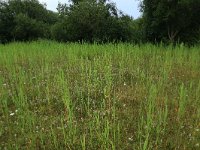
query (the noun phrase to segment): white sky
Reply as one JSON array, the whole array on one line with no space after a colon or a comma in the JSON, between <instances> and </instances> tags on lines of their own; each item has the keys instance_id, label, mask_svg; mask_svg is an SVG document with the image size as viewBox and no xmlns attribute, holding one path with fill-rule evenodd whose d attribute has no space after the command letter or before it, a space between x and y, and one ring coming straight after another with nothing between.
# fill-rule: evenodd
<instances>
[{"instance_id":1,"label":"white sky","mask_svg":"<svg viewBox=\"0 0 200 150\"><path fill-rule=\"evenodd\" d=\"M138 18L140 15L139 9L138 4L139 6L139 0L110 0L115 3L116 3L118 9L123 11L126 14L130 15L134 18ZM56 11L56 8L58 4L58 2L64 3L68 3L68 0L38 0L42 3L46 3L47 5L47 9L54 11Z\"/></svg>"}]
</instances>

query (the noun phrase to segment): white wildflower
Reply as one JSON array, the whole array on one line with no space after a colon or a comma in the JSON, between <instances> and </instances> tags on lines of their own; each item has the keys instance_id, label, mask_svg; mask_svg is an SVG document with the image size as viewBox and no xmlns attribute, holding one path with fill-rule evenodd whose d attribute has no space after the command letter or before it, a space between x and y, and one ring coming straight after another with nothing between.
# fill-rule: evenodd
<instances>
[{"instance_id":1,"label":"white wildflower","mask_svg":"<svg viewBox=\"0 0 200 150\"><path fill-rule=\"evenodd\" d=\"M133 138L131 137L127 139L130 141L133 141Z\"/></svg>"},{"instance_id":2,"label":"white wildflower","mask_svg":"<svg viewBox=\"0 0 200 150\"><path fill-rule=\"evenodd\" d=\"M15 114L16 113L11 113L10 116L14 116Z\"/></svg>"}]
</instances>

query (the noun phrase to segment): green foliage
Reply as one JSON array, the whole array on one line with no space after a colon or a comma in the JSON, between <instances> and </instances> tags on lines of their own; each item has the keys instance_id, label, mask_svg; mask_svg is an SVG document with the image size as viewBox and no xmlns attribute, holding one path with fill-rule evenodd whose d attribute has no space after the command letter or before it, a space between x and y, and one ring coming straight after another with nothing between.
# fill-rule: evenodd
<instances>
[{"instance_id":1,"label":"green foliage","mask_svg":"<svg viewBox=\"0 0 200 150\"><path fill-rule=\"evenodd\" d=\"M36 39L39 38L50 38L50 34L49 33L50 29L50 25L55 23L57 21L57 17L53 12L46 10L46 8L36 0L10 0L8 1L2 1L0 4L0 35L0 42L5 42L13 40L23 40L23 41Z\"/></svg>"},{"instance_id":2,"label":"green foliage","mask_svg":"<svg viewBox=\"0 0 200 150\"><path fill-rule=\"evenodd\" d=\"M145 20L145 28L146 38L151 41L160 41L181 42L188 42L190 43L194 41L197 37L197 30L199 30L200 22L199 15L200 17L200 1L198 0L144 0L142 6L143 15Z\"/></svg>"},{"instance_id":3,"label":"green foliage","mask_svg":"<svg viewBox=\"0 0 200 150\"><path fill-rule=\"evenodd\" d=\"M4 43L8 41L12 38L11 33L12 28L13 30L14 24L14 15L13 17L12 12L9 7L9 6L6 2L2 1L0 1L0 43Z\"/></svg>"},{"instance_id":4,"label":"green foliage","mask_svg":"<svg viewBox=\"0 0 200 150\"><path fill-rule=\"evenodd\" d=\"M112 3L105 3L104 1L88 0L84 0L82 1L74 1L69 7L65 4L59 4L57 9L59 13L60 18L60 22L55 25L52 29L52 35L56 40L69 41L87 41L91 42L94 41L98 42L117 41L126 41L130 40L131 34L131 30L130 25L131 21L132 21L130 17L122 15L121 14L120 18L116 6ZM62 32L62 34L59 33Z\"/></svg>"},{"instance_id":5,"label":"green foliage","mask_svg":"<svg viewBox=\"0 0 200 150\"><path fill-rule=\"evenodd\" d=\"M47 10L44 5L40 4L38 0L10 0L8 1L4 1L0 3L0 17L1 15L0 24L0 42L5 42L14 40L21 41L32 40L40 38L44 38L53 39L66 42L67 41L83 41L94 42L92 41L101 42L124 41L130 41L131 43L134 31L132 24L132 18L129 17L118 11L114 3L111 3L105 0L90 0L72 1L71 5L63 4L59 3L57 9L59 13L55 13Z\"/></svg>"},{"instance_id":6,"label":"green foliage","mask_svg":"<svg viewBox=\"0 0 200 150\"><path fill-rule=\"evenodd\" d=\"M66 42L68 40L69 32L67 31L70 31L66 28L69 26L65 25L65 22L58 22L52 26L51 29L51 36L52 38L57 40L60 41Z\"/></svg>"},{"instance_id":7,"label":"green foliage","mask_svg":"<svg viewBox=\"0 0 200 150\"><path fill-rule=\"evenodd\" d=\"M96 42L100 43L111 42L124 42L139 43L144 42L185 43L192 44L200 42L200 0L144 0L141 5L141 11L144 13L142 17L135 20L129 16L124 14L118 10L115 4L108 0L71 0L69 4L63 4L59 3L57 7L57 12L53 12L46 9L44 5L37 0L10 0L6 1L0 1L0 43L4 43L15 40L16 41L28 41L40 38L52 39L65 42Z\"/></svg>"},{"instance_id":8,"label":"green foliage","mask_svg":"<svg viewBox=\"0 0 200 150\"><path fill-rule=\"evenodd\" d=\"M132 32L131 37L131 41L135 43L140 43L145 42L145 38L144 27L144 18L137 18L139 19L132 20L130 23L131 30Z\"/></svg>"},{"instance_id":9,"label":"green foliage","mask_svg":"<svg viewBox=\"0 0 200 150\"><path fill-rule=\"evenodd\" d=\"M15 26L12 32L14 39L19 40L25 41L26 40L34 40L36 38L40 37L44 37L45 26L41 21L37 21L34 19L32 19L27 16L23 14L18 14L15 18L14 22L15 22L16 25Z\"/></svg>"}]
</instances>

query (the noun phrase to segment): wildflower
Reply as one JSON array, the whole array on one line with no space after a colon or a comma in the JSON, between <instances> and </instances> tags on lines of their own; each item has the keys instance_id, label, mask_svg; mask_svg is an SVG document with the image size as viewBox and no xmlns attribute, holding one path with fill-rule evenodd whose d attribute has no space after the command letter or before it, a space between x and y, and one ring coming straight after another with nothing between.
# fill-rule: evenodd
<instances>
[{"instance_id":1,"label":"wildflower","mask_svg":"<svg viewBox=\"0 0 200 150\"><path fill-rule=\"evenodd\" d=\"M199 147L199 143L198 143L194 146Z\"/></svg>"},{"instance_id":2,"label":"wildflower","mask_svg":"<svg viewBox=\"0 0 200 150\"><path fill-rule=\"evenodd\" d=\"M11 113L10 116L14 116L15 114L16 113Z\"/></svg>"},{"instance_id":3,"label":"wildflower","mask_svg":"<svg viewBox=\"0 0 200 150\"><path fill-rule=\"evenodd\" d=\"M127 139L130 141L133 141L133 138L131 137Z\"/></svg>"},{"instance_id":4,"label":"wildflower","mask_svg":"<svg viewBox=\"0 0 200 150\"><path fill-rule=\"evenodd\" d=\"M124 86L126 86L127 85L124 81Z\"/></svg>"}]
</instances>

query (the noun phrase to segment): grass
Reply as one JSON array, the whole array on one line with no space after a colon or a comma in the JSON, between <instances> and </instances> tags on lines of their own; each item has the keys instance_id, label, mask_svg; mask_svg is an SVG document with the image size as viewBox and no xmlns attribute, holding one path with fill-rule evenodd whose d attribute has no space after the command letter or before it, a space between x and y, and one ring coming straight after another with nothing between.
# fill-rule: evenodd
<instances>
[{"instance_id":1,"label":"grass","mask_svg":"<svg viewBox=\"0 0 200 150\"><path fill-rule=\"evenodd\" d=\"M182 45L174 47L155 46L148 44L139 46L127 44L109 44L103 45L91 44L62 44L50 41L39 41L30 43L13 43L6 45L0 45L0 149L70 149L75 150L80 149L84 150L93 149L123 150L176 149L185 150L192 149L199 149L200 139L200 52L199 47L194 47L188 48Z\"/></svg>"}]
</instances>

